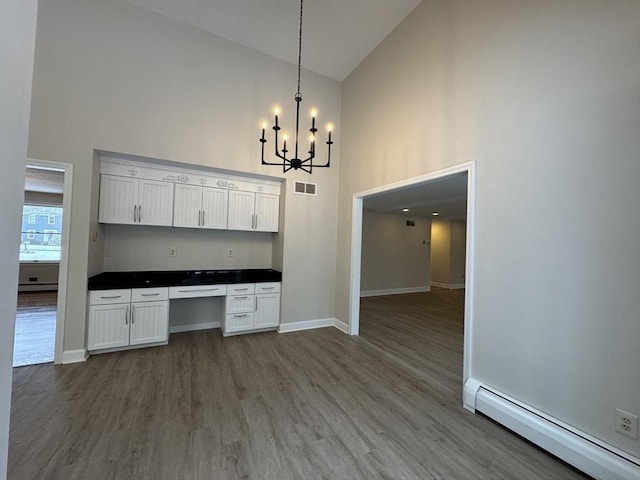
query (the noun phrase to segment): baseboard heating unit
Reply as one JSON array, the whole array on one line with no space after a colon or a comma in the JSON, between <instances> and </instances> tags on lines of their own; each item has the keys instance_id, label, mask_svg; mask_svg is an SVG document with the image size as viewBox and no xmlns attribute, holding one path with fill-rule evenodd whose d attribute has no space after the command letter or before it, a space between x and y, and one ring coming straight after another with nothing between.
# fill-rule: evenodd
<instances>
[{"instance_id":1,"label":"baseboard heating unit","mask_svg":"<svg viewBox=\"0 0 640 480\"><path fill-rule=\"evenodd\" d=\"M622 451L541 412L470 377L464 387L464 407L471 412L478 411L489 417L585 473L599 480L640 480L640 460Z\"/></svg>"}]
</instances>

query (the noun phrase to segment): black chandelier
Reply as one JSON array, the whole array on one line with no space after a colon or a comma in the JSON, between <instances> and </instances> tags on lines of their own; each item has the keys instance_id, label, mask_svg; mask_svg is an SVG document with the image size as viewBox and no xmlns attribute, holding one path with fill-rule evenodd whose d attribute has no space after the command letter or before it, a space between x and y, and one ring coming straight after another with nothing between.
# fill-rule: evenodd
<instances>
[{"instance_id":1,"label":"black chandelier","mask_svg":"<svg viewBox=\"0 0 640 480\"><path fill-rule=\"evenodd\" d=\"M300 89L301 56L302 40L303 0L300 0L300 7L299 49L298 62L297 92L294 97L296 104L296 110L295 145L292 157L287 158L288 149L287 148L287 136L283 134L283 145L280 149L278 138L278 133L281 129L278 122L279 109L276 107L274 112L275 116L275 121L273 126L275 141L275 156L281 161L277 162L271 162L265 161L265 145L267 141L265 137L266 121L262 126L262 137L258 140L261 142L262 156L262 165L266 165L283 166L283 174L292 169L297 170L299 169L311 174L314 167L319 168L325 168L330 166L330 157L331 145L334 143L331 138L331 125L328 125L327 156L327 163L320 165L312 163L315 157L316 132L319 130L315 127L316 113L313 109L311 113L312 119L310 131L308 156L303 159L299 155L299 126L300 104L302 100Z\"/></svg>"}]
</instances>

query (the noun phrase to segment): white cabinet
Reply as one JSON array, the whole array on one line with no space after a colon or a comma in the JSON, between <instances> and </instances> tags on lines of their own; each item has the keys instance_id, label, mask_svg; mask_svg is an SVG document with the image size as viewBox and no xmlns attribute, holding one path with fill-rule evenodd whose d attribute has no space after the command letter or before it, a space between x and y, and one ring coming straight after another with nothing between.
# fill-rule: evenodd
<instances>
[{"instance_id":1,"label":"white cabinet","mask_svg":"<svg viewBox=\"0 0 640 480\"><path fill-rule=\"evenodd\" d=\"M173 226L180 227L186 227L216 229L227 229L228 194L227 190L212 187L177 184L175 188L174 214L173 219Z\"/></svg>"},{"instance_id":2,"label":"white cabinet","mask_svg":"<svg viewBox=\"0 0 640 480\"><path fill-rule=\"evenodd\" d=\"M171 226L173 218L174 183L162 181L106 175L101 175L99 211L99 222L104 223L133 224Z\"/></svg>"},{"instance_id":3,"label":"white cabinet","mask_svg":"<svg viewBox=\"0 0 640 480\"><path fill-rule=\"evenodd\" d=\"M276 328L279 324L280 314L280 282L269 282L267 283L229 285L227 293L225 308L225 316L222 323L222 331L224 336Z\"/></svg>"},{"instance_id":4,"label":"white cabinet","mask_svg":"<svg viewBox=\"0 0 640 480\"><path fill-rule=\"evenodd\" d=\"M89 306L87 344L87 349L92 352L118 349L133 346L166 344L168 340L168 287L154 288L91 291L89 297Z\"/></svg>"},{"instance_id":5,"label":"white cabinet","mask_svg":"<svg viewBox=\"0 0 640 480\"><path fill-rule=\"evenodd\" d=\"M278 232L279 208L279 196L270 194L249 192L245 191L229 191L229 200L228 229L233 230L241 230L271 232Z\"/></svg>"}]
</instances>

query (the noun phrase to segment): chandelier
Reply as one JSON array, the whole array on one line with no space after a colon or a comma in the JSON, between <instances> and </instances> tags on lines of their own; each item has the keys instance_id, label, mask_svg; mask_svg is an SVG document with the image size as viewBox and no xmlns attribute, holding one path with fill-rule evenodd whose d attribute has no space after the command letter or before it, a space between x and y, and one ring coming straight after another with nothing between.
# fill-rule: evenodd
<instances>
[{"instance_id":1,"label":"chandelier","mask_svg":"<svg viewBox=\"0 0 640 480\"><path fill-rule=\"evenodd\" d=\"M265 145L267 141L265 137L266 121L262 126L262 135L260 139L262 154L262 165L271 165L283 167L283 174L290 170L301 170L311 174L314 167L319 168L325 168L330 166L330 155L332 142L331 132L332 126L328 124L327 156L327 160L325 164L319 165L313 163L316 152L316 132L318 131L315 125L316 119L316 111L312 110L311 114L312 118L309 139L309 150L305 153L299 152L299 129L300 105L302 101L302 96L300 89L301 56L302 42L303 0L300 0L300 9L299 46L297 78L297 91L294 97L296 104L296 114L294 146L293 155L287 156L290 152L287 148L287 134L282 134L283 139L282 148L280 148L279 137L280 126L278 116L280 112L277 106L274 112L275 118L274 124L272 128L274 132L274 144L275 148L274 152L279 161L271 162L265 160Z\"/></svg>"}]
</instances>

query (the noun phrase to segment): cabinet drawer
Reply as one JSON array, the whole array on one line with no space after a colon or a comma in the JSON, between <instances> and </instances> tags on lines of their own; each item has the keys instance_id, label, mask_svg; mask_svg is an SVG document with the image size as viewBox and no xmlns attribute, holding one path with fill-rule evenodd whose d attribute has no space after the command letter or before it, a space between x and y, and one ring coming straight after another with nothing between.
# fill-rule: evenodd
<instances>
[{"instance_id":1,"label":"cabinet drawer","mask_svg":"<svg viewBox=\"0 0 640 480\"><path fill-rule=\"evenodd\" d=\"M157 287L153 288L147 288L131 289L131 301L134 302L155 301L164 300L168 300L168 287Z\"/></svg>"},{"instance_id":2,"label":"cabinet drawer","mask_svg":"<svg viewBox=\"0 0 640 480\"><path fill-rule=\"evenodd\" d=\"M169 298L173 299L176 298L190 298L201 297L224 296L227 294L227 286L223 284L221 285L205 285L183 286L179 286L169 287Z\"/></svg>"},{"instance_id":3,"label":"cabinet drawer","mask_svg":"<svg viewBox=\"0 0 640 480\"><path fill-rule=\"evenodd\" d=\"M280 282L266 282L262 283L255 283L255 294L264 293L279 293L281 284Z\"/></svg>"},{"instance_id":4,"label":"cabinet drawer","mask_svg":"<svg viewBox=\"0 0 640 480\"><path fill-rule=\"evenodd\" d=\"M101 305L125 303L129 303L131 300L131 289L116 289L112 290L94 290L89 292L89 305Z\"/></svg>"},{"instance_id":5,"label":"cabinet drawer","mask_svg":"<svg viewBox=\"0 0 640 480\"><path fill-rule=\"evenodd\" d=\"M253 312L255 309L255 295L237 295L233 296L226 296L226 313L229 314L236 313Z\"/></svg>"},{"instance_id":6,"label":"cabinet drawer","mask_svg":"<svg viewBox=\"0 0 640 480\"><path fill-rule=\"evenodd\" d=\"M252 295L255 291L255 283L246 283L244 284L231 284L227 286L227 295L239 295L248 294Z\"/></svg>"},{"instance_id":7,"label":"cabinet drawer","mask_svg":"<svg viewBox=\"0 0 640 480\"><path fill-rule=\"evenodd\" d=\"M226 326L225 330L228 332L232 332L246 330L253 328L254 317L254 313L242 313L240 314L230 314L226 315Z\"/></svg>"}]
</instances>

